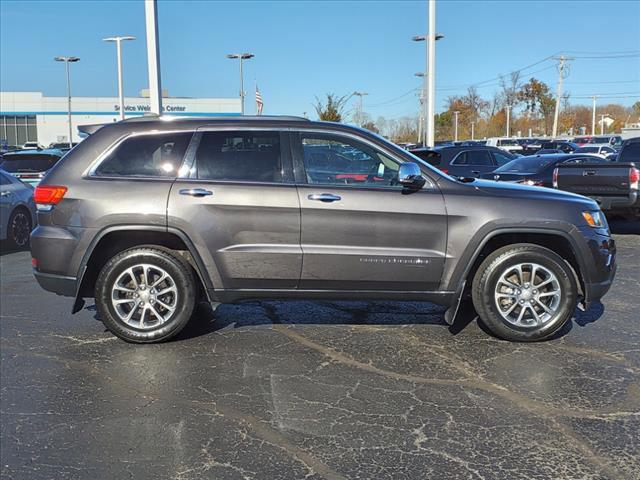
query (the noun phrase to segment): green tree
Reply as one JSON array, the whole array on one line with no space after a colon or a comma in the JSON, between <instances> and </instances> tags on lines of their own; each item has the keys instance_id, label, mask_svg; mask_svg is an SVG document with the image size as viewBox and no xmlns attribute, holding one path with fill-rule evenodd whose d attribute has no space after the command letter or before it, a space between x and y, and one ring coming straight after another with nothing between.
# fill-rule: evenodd
<instances>
[{"instance_id":1,"label":"green tree","mask_svg":"<svg viewBox=\"0 0 640 480\"><path fill-rule=\"evenodd\" d=\"M548 85L534 78L532 78L520 88L518 95L519 99L525 104L525 111L532 115L540 115L544 123L544 131L549 131L551 127L555 106L555 99Z\"/></svg>"},{"instance_id":2,"label":"green tree","mask_svg":"<svg viewBox=\"0 0 640 480\"><path fill-rule=\"evenodd\" d=\"M348 96L342 96L340 97L332 93L326 95L326 100L323 104L322 100L316 97L316 103L314 107L320 120L324 121L341 122L343 118L343 112Z\"/></svg>"}]
</instances>

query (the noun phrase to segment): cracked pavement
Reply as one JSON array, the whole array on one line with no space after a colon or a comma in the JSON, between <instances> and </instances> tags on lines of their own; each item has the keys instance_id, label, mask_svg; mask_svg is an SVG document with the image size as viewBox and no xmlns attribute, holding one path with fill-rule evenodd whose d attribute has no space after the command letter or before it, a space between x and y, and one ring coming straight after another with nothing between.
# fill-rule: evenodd
<instances>
[{"instance_id":1,"label":"cracked pavement","mask_svg":"<svg viewBox=\"0 0 640 480\"><path fill-rule=\"evenodd\" d=\"M308 478L569 479L640 479L640 237L626 224L620 228L617 278L610 293L588 313L577 312L571 324L556 339L536 344L513 344L489 337L466 311L463 324L453 334L443 320L444 308L427 303L361 302L248 302L221 306L215 314L205 305L199 306L189 326L177 339L161 345L128 345L105 331L91 306L71 317L71 300L42 291L32 277L28 252L5 253L0 257L1 279L0 313L1 475L7 479L71 478L274 479Z\"/></svg>"}]
</instances>

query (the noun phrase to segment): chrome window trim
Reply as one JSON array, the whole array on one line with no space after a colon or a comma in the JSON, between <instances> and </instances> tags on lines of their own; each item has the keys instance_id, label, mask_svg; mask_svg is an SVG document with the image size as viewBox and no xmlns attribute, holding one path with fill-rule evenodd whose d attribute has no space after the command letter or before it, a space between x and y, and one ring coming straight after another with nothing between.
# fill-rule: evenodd
<instances>
[{"instance_id":1,"label":"chrome window trim","mask_svg":"<svg viewBox=\"0 0 640 480\"><path fill-rule=\"evenodd\" d=\"M192 137L186 151L180 164L182 165L191 145L196 130L190 129L186 130L173 129L169 130L153 130L141 132L132 132L122 136L117 139L93 161L83 173L82 178L101 178L146 179L150 178L170 179L175 179L177 176L151 176L119 175L99 175L95 172L103 162L125 141L131 138L150 135L157 135L177 133L191 133Z\"/></svg>"},{"instance_id":2,"label":"chrome window trim","mask_svg":"<svg viewBox=\"0 0 640 480\"><path fill-rule=\"evenodd\" d=\"M277 132L278 134L289 133L291 129L289 127L285 128L270 128L263 126L255 126L241 127L237 125L211 126L207 125L196 129L185 154L184 160L178 172L185 171L187 172L179 176L175 179L182 181L187 180L195 182L228 184L235 185L295 185L295 182L263 182L239 180L231 180L201 179L197 178L197 173L194 167L196 160L196 153L203 135L202 134L207 132L226 131L254 131Z\"/></svg>"},{"instance_id":3,"label":"chrome window trim","mask_svg":"<svg viewBox=\"0 0 640 480\"><path fill-rule=\"evenodd\" d=\"M406 161L387 149L383 149L375 143L362 136L357 135L339 130L298 127L289 130L295 133L303 133L305 132L323 134L330 134L349 137L366 144L376 151L380 151L393 160L399 163L407 163ZM435 181L429 176L424 177L426 181L422 189L435 189ZM299 185L339 186L343 185L331 184L315 184L303 183ZM354 188L367 188L364 186L354 185L352 186L346 184L343 186ZM374 186L369 186L373 189L384 188L383 186L378 187ZM423 166L425 161L418 159ZM390 188L397 190L394 186Z\"/></svg>"}]
</instances>

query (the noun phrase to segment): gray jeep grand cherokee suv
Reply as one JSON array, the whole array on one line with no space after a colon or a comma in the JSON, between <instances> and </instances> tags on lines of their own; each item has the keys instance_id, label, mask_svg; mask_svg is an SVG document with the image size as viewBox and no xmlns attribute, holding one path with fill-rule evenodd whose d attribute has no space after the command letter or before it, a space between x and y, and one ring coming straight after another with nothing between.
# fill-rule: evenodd
<instances>
[{"instance_id":1,"label":"gray jeep grand cherokee suv","mask_svg":"<svg viewBox=\"0 0 640 480\"><path fill-rule=\"evenodd\" d=\"M102 321L116 335L131 342L155 342L170 338L186 325L198 300L205 299L213 304L260 298L423 300L450 306L444 318L453 323L461 299L471 297L482 322L499 337L519 341L541 340L554 334L570 319L578 301L585 307L608 292L615 272L615 245L596 203L585 197L542 188L478 180L452 178L378 136L358 128L291 117L169 119L147 117L83 129L92 135L71 151L47 174L35 192L39 222L31 237L34 273L42 288L75 298L73 312L80 310L86 297L94 297Z\"/></svg>"}]
</instances>

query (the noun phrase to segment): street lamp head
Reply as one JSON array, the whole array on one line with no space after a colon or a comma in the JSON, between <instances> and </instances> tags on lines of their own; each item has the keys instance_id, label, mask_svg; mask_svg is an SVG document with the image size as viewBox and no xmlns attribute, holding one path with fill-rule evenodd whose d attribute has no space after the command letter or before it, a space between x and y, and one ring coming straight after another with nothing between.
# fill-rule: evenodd
<instances>
[{"instance_id":1,"label":"street lamp head","mask_svg":"<svg viewBox=\"0 0 640 480\"><path fill-rule=\"evenodd\" d=\"M236 53L232 54L227 54L226 57L230 59L249 59L254 57L256 55L249 53Z\"/></svg>"},{"instance_id":2,"label":"street lamp head","mask_svg":"<svg viewBox=\"0 0 640 480\"><path fill-rule=\"evenodd\" d=\"M54 59L55 61L64 62L77 62L81 59L79 57L65 56L61 56L59 57L55 57Z\"/></svg>"},{"instance_id":3,"label":"street lamp head","mask_svg":"<svg viewBox=\"0 0 640 480\"><path fill-rule=\"evenodd\" d=\"M111 37L103 38L103 41L108 42L116 42L130 40L134 40L137 38L134 36L114 36L116 37Z\"/></svg>"},{"instance_id":4,"label":"street lamp head","mask_svg":"<svg viewBox=\"0 0 640 480\"><path fill-rule=\"evenodd\" d=\"M414 74L416 77L425 77L428 75L424 72L418 72Z\"/></svg>"},{"instance_id":5,"label":"street lamp head","mask_svg":"<svg viewBox=\"0 0 640 480\"><path fill-rule=\"evenodd\" d=\"M427 38L427 36L423 35L416 35L412 37L412 41L420 42L421 41L425 41ZM436 41L444 38L444 35L439 33L436 33L435 35L435 39Z\"/></svg>"}]
</instances>

